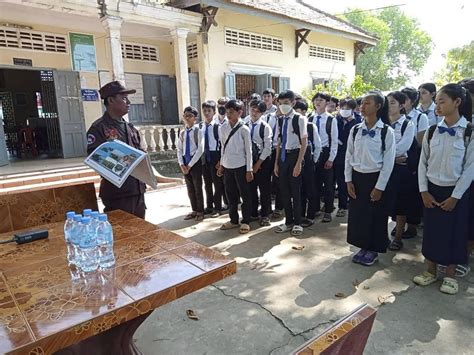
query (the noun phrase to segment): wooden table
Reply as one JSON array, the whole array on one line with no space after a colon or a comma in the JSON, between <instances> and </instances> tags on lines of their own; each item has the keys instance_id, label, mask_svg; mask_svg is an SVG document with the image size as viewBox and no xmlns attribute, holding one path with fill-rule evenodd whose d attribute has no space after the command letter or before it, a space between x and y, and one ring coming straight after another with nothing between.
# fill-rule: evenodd
<instances>
[{"instance_id":1,"label":"wooden table","mask_svg":"<svg viewBox=\"0 0 474 355\"><path fill-rule=\"evenodd\" d=\"M116 264L113 269L96 272L80 277L74 269L68 265L66 258L66 247L63 235L63 223L53 223L42 227L49 229L49 239L22 245L12 243L0 245L0 353L37 355L57 352L61 354L133 354L140 353L131 340L136 329L154 309L236 273L236 263L214 251L122 211L109 212L109 219L113 226L115 242L114 249ZM0 234L0 240L10 239L10 234Z\"/></svg>"}]
</instances>

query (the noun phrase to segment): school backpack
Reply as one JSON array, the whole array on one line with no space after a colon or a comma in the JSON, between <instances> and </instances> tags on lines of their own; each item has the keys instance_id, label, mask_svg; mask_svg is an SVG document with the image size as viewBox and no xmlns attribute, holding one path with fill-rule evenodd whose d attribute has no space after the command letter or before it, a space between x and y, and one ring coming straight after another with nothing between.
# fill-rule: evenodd
<instances>
[{"instance_id":1,"label":"school backpack","mask_svg":"<svg viewBox=\"0 0 474 355\"><path fill-rule=\"evenodd\" d=\"M464 142L466 149L468 145L469 145L472 133L473 127L472 129L473 124L471 122L467 122L467 124L466 128L464 132ZM428 145L429 145L434 133L438 126L436 125L432 125L434 126L430 126L428 132L428 139L427 137Z\"/></svg>"},{"instance_id":2,"label":"school backpack","mask_svg":"<svg viewBox=\"0 0 474 355\"><path fill-rule=\"evenodd\" d=\"M252 145L252 155L253 163L254 163L258 160L259 156L259 151L258 146L255 142L254 144L253 139L251 143ZM262 141L262 148L263 148L265 143L264 141L265 127L269 124L262 120L262 121L259 128L259 135ZM250 128L251 121L245 124Z\"/></svg>"},{"instance_id":3,"label":"school backpack","mask_svg":"<svg viewBox=\"0 0 474 355\"><path fill-rule=\"evenodd\" d=\"M328 136L328 145L330 149L332 142L331 128L332 130L332 122L334 118L332 115L328 115L325 128L326 132L326 133ZM310 116L311 118L310 122L313 123L316 114L313 114L315 115Z\"/></svg>"},{"instance_id":4,"label":"school backpack","mask_svg":"<svg viewBox=\"0 0 474 355\"><path fill-rule=\"evenodd\" d=\"M388 125L386 124L384 124L384 125L381 132L382 150L382 152L384 152L386 148L386 143L385 141L388 129ZM355 138L360 127L362 123L358 123L360 124L355 125L353 131L353 141L355 141Z\"/></svg>"},{"instance_id":5,"label":"school backpack","mask_svg":"<svg viewBox=\"0 0 474 355\"><path fill-rule=\"evenodd\" d=\"M421 115L425 113L421 112L419 112L419 113L416 119L416 131L418 132L419 127L419 123ZM411 121L412 119L412 117L407 115L406 114L407 119Z\"/></svg>"},{"instance_id":6,"label":"school backpack","mask_svg":"<svg viewBox=\"0 0 474 355\"><path fill-rule=\"evenodd\" d=\"M315 147L314 142L314 136L313 123L308 123L307 125L308 141L311 145L311 154L315 153L314 152Z\"/></svg>"},{"instance_id":7,"label":"school backpack","mask_svg":"<svg viewBox=\"0 0 474 355\"><path fill-rule=\"evenodd\" d=\"M415 135L409 149L407 152L407 165L410 171L410 172L415 173L418 171L418 166L421 154L421 150L418 145L418 143ZM408 125L409 120L405 119L403 123L401 129L401 136L403 137L404 134Z\"/></svg>"}]
</instances>

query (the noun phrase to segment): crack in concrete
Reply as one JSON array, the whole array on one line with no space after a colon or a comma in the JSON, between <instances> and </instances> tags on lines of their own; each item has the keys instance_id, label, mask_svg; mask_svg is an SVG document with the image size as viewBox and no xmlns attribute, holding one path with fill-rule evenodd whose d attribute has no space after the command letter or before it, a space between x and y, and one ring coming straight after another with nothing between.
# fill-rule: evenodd
<instances>
[{"instance_id":1,"label":"crack in concrete","mask_svg":"<svg viewBox=\"0 0 474 355\"><path fill-rule=\"evenodd\" d=\"M241 301L256 305L266 312L272 317L285 329L290 333L290 337L287 343L276 347L272 349L268 354L271 355L275 351L285 346L289 345L290 341L294 338L300 336L306 341L310 339L303 334L305 334L312 331L321 326L331 324L335 322L332 320L321 322L314 326L300 332L296 332L291 329L281 318L275 315L272 311L265 307L261 304L255 301L253 301L227 293L222 289L215 285L211 285L216 289L221 292L224 296L229 297Z\"/></svg>"}]
</instances>

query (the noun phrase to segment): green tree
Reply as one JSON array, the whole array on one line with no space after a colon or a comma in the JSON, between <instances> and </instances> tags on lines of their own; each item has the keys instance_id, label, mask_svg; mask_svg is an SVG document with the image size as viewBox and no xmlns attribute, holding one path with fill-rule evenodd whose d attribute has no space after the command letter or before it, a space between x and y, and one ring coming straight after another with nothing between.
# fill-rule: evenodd
<instances>
[{"instance_id":1,"label":"green tree","mask_svg":"<svg viewBox=\"0 0 474 355\"><path fill-rule=\"evenodd\" d=\"M365 54L360 55L356 64L356 73L362 76L364 82L368 83L381 90L389 90L398 88L403 85L412 77L420 73L431 53L433 44L430 36L420 28L417 20L406 15L397 7L392 7L374 12L370 12L354 9L350 9L341 17L347 21L371 33L379 39L376 46L364 49Z\"/></svg>"},{"instance_id":2,"label":"green tree","mask_svg":"<svg viewBox=\"0 0 474 355\"><path fill-rule=\"evenodd\" d=\"M342 98L349 97L356 98L363 95L368 91L375 88L372 84L365 83L360 75L356 75L354 79L349 86L344 78L329 81L326 85L322 84L315 85L312 90L303 90L302 96L306 98L311 109L312 109L312 104L311 100L314 95L318 92L324 92L330 95L338 98Z\"/></svg>"},{"instance_id":3,"label":"green tree","mask_svg":"<svg viewBox=\"0 0 474 355\"><path fill-rule=\"evenodd\" d=\"M474 40L470 43L461 47L457 47L449 50L446 56L445 65L440 71L435 74L435 83L440 86L450 82L457 82L465 78L469 78L474 77Z\"/></svg>"}]
</instances>

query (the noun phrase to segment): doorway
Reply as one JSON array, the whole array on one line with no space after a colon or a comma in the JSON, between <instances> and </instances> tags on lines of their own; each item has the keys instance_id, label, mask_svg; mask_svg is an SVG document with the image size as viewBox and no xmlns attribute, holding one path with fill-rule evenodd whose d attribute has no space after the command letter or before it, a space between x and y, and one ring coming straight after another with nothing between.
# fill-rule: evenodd
<instances>
[{"instance_id":1,"label":"doorway","mask_svg":"<svg viewBox=\"0 0 474 355\"><path fill-rule=\"evenodd\" d=\"M0 147L1 151L6 148L6 156L10 162L38 159L76 157L85 155L85 126L82 111L82 103L80 99L80 90L78 73L72 72L60 72L49 70L33 70L0 68L0 118L3 122L3 133L0 139L5 142Z\"/></svg>"}]
</instances>

